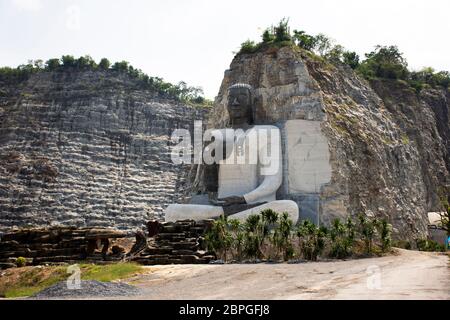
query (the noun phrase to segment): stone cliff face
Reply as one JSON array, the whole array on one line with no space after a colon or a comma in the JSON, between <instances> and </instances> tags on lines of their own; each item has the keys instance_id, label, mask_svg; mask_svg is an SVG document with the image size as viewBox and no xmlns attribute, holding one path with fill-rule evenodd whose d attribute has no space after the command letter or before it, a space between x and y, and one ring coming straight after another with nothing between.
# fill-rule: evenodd
<instances>
[{"instance_id":1,"label":"stone cliff face","mask_svg":"<svg viewBox=\"0 0 450 320\"><path fill-rule=\"evenodd\" d=\"M300 188L292 188L290 175L296 170L285 173L284 191L280 191L280 197L293 199L299 203L302 216L315 218L327 224L335 217L354 216L361 213L388 219L393 225L395 237L409 239L427 234L427 212L439 209L439 194L449 183L450 160L449 123L450 93L444 90L428 89L418 94L401 82L380 80L369 83L359 77L348 67L337 67L300 50L286 47L253 54L244 54L236 56L225 76L209 120L209 126L221 126L227 122L226 101L227 87L238 82L248 83L254 87L257 123L274 123L291 131L298 131L298 144L302 144L302 130L311 125L316 126L318 132L314 136L311 151L319 140L328 144L328 151L318 157L329 162L331 178L320 185L318 190L312 191L301 187L301 180L308 179L307 172L295 178L300 181ZM286 156L291 162L288 166L295 166L292 162L309 155L301 151L297 157ZM311 157L309 162L316 161Z\"/></svg>"},{"instance_id":2,"label":"stone cliff face","mask_svg":"<svg viewBox=\"0 0 450 320\"><path fill-rule=\"evenodd\" d=\"M186 169L172 164L169 152L171 132L176 128L191 128L195 119L201 119L204 111L170 100L159 98L156 94L140 89L136 81L125 75L87 71L83 72L44 72L37 74L18 86L0 85L0 231L16 226L45 226L56 224L75 226L105 226L127 229L142 226L150 217L160 218L164 206L177 200L183 189Z\"/></svg>"},{"instance_id":3,"label":"stone cliff face","mask_svg":"<svg viewBox=\"0 0 450 320\"><path fill-rule=\"evenodd\" d=\"M256 123L277 124L282 130L284 163L283 184L278 193L279 199L292 199L299 204L302 217L328 224L335 217L343 218L360 214L387 218L394 225L394 236L406 239L424 236L427 232L427 212L439 210L439 195L449 183L450 160L449 91L426 88L419 95L402 82L382 80L366 81L357 76L350 68L332 65L299 49L285 47L252 54L237 55L227 70L213 109L208 116L208 127L221 127L227 123L227 87L238 82L250 83L255 89ZM173 165L170 159L170 135L175 128L192 128L193 120L203 118L206 111L159 97L151 92L141 90L134 80L122 75L100 72L42 72L18 86L0 85L0 232L15 226L45 226L55 224L82 226L107 226L125 229L139 227L151 217L162 218L162 211L167 204L181 201L191 190L201 190L201 171ZM186 185L186 180L195 180L193 186Z\"/></svg>"}]
</instances>

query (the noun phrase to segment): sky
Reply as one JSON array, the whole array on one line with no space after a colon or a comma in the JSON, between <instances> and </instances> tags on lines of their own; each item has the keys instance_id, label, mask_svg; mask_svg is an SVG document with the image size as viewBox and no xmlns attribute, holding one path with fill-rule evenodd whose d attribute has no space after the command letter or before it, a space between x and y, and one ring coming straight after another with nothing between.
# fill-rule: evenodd
<instances>
[{"instance_id":1,"label":"sky","mask_svg":"<svg viewBox=\"0 0 450 320\"><path fill-rule=\"evenodd\" d=\"M207 98L213 98L217 95L223 76L240 44L248 39L258 41L264 29L285 17L289 19L292 29L304 30L310 34L324 33L346 48L356 52L362 57L377 45L397 45L407 59L411 69L416 70L429 65L437 70L450 70L450 0L307 0L220 0L161 0L0 0L0 66L17 66L31 59L46 60L68 54L79 56L88 54L96 60L106 57L112 62L125 60L151 76L159 76L172 83L184 81L190 85L203 87Z\"/></svg>"}]
</instances>

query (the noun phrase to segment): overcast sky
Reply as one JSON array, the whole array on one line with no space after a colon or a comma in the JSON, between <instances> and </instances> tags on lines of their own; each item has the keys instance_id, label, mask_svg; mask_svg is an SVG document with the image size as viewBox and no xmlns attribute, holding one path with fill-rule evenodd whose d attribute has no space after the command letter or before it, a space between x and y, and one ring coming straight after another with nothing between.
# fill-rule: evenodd
<instances>
[{"instance_id":1,"label":"overcast sky","mask_svg":"<svg viewBox=\"0 0 450 320\"><path fill-rule=\"evenodd\" d=\"M277 23L282 17L288 17L292 28L304 30L311 34L324 33L349 49L356 51L362 56L377 44L389 45L396 44L405 55L411 68L416 69L427 66L440 70L450 70L450 1L446 0L308 0L260 0L256 1L236 0L166 0L162 1L142 0L0 0L0 66L16 66L32 59L46 59L67 54L78 56L88 54L97 60L105 56L112 61L126 60L149 75L162 77L166 80L175 83L182 80L191 85L203 87L207 97L212 98L217 94L224 71L230 64L233 54L246 39L258 40L264 28Z\"/></svg>"}]
</instances>

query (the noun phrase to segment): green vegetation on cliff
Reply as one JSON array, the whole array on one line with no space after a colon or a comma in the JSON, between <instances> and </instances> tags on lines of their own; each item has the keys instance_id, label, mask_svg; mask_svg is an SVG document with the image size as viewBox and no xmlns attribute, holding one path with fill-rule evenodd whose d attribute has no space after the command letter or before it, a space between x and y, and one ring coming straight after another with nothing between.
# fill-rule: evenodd
<instances>
[{"instance_id":1,"label":"green vegetation on cliff","mask_svg":"<svg viewBox=\"0 0 450 320\"><path fill-rule=\"evenodd\" d=\"M344 64L349 66L362 76L368 80L379 79L385 79L404 80L414 89L418 92L424 88L431 87L436 87L449 88L450 84L450 73L446 71L437 72L433 69L429 67L423 69L419 71L410 71L406 60L403 55L396 46L385 46L377 45L372 52L365 54L365 59L362 61L356 52L346 50L342 45L334 44L333 40L323 34L319 34L315 36L307 34L305 31L294 30L291 32L287 18L283 19L277 25L266 29L262 35L262 41L258 43L248 40L243 43L238 54L248 54L265 51L271 48L278 48L288 46L300 48L321 57L334 64Z\"/></svg>"},{"instance_id":2,"label":"green vegetation on cliff","mask_svg":"<svg viewBox=\"0 0 450 320\"><path fill-rule=\"evenodd\" d=\"M0 84L13 85L18 84L29 79L31 75L42 72L75 72L96 71L107 72L115 75L124 74L137 81L142 89L155 92L164 97L178 100L184 102L201 105L209 105L212 103L203 97L203 90L199 87L193 87L189 86L183 81L176 84L166 82L161 78L148 76L139 69L135 68L126 61L116 62L113 65L108 59L103 58L98 64L88 55L77 58L70 55L63 55L60 59L52 58L45 62L42 60L30 60L27 64L21 65L15 68L7 67L0 68Z\"/></svg>"}]
</instances>

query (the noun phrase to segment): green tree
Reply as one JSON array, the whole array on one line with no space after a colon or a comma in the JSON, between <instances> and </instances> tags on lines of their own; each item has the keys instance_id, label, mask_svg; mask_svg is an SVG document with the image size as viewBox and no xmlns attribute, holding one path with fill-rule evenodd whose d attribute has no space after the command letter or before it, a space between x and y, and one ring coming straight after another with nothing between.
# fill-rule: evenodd
<instances>
[{"instance_id":1,"label":"green tree","mask_svg":"<svg viewBox=\"0 0 450 320\"><path fill-rule=\"evenodd\" d=\"M439 85L445 88L449 88L450 86L450 73L447 71L441 71L435 74L434 75L434 81Z\"/></svg>"},{"instance_id":2,"label":"green tree","mask_svg":"<svg viewBox=\"0 0 450 320\"><path fill-rule=\"evenodd\" d=\"M353 69L356 69L359 65L359 55L355 52L348 51L344 51L342 54L343 62L344 63L348 65Z\"/></svg>"},{"instance_id":3,"label":"green tree","mask_svg":"<svg viewBox=\"0 0 450 320\"><path fill-rule=\"evenodd\" d=\"M97 66L94 60L88 55L84 56L82 56L77 59L75 63L77 69L82 70L92 70L96 68Z\"/></svg>"},{"instance_id":4,"label":"green tree","mask_svg":"<svg viewBox=\"0 0 450 320\"><path fill-rule=\"evenodd\" d=\"M292 39L290 32L289 21L289 19L283 18L278 24L278 25L274 27L274 35L275 39L273 40L276 42L280 42L291 41Z\"/></svg>"},{"instance_id":5,"label":"green tree","mask_svg":"<svg viewBox=\"0 0 450 320\"><path fill-rule=\"evenodd\" d=\"M342 62L343 58L344 49L343 46L339 45L335 45L326 53L325 58L332 62L337 63L338 63Z\"/></svg>"},{"instance_id":6,"label":"green tree","mask_svg":"<svg viewBox=\"0 0 450 320\"><path fill-rule=\"evenodd\" d=\"M99 64L100 65L98 65L101 70L107 70L109 69L111 65L110 61L106 58L102 58Z\"/></svg>"},{"instance_id":7,"label":"green tree","mask_svg":"<svg viewBox=\"0 0 450 320\"><path fill-rule=\"evenodd\" d=\"M34 60L33 63L35 69L38 70L43 70L45 68L45 64L44 64L43 60L39 59L38 60Z\"/></svg>"},{"instance_id":8,"label":"green tree","mask_svg":"<svg viewBox=\"0 0 450 320\"><path fill-rule=\"evenodd\" d=\"M76 59L71 55L64 55L63 57L62 55L61 61L64 68L71 68L76 66Z\"/></svg>"},{"instance_id":9,"label":"green tree","mask_svg":"<svg viewBox=\"0 0 450 320\"><path fill-rule=\"evenodd\" d=\"M273 27L269 28L267 28L263 33L262 35L262 39L263 43L270 43L274 41L275 39L274 30L273 32Z\"/></svg>"},{"instance_id":10,"label":"green tree","mask_svg":"<svg viewBox=\"0 0 450 320\"><path fill-rule=\"evenodd\" d=\"M55 59L55 58L53 59L49 59L45 64L45 69L49 71L54 71L58 69L59 69L60 65L60 59Z\"/></svg>"},{"instance_id":11,"label":"green tree","mask_svg":"<svg viewBox=\"0 0 450 320\"><path fill-rule=\"evenodd\" d=\"M123 73L128 72L129 68L129 62L125 61L120 61L122 62L117 62L112 65L111 69L118 72L122 72Z\"/></svg>"},{"instance_id":12,"label":"green tree","mask_svg":"<svg viewBox=\"0 0 450 320\"><path fill-rule=\"evenodd\" d=\"M294 30L293 33L294 33L293 38L296 44L303 49L311 51L315 47L316 43L316 41L315 37L307 34L303 31Z\"/></svg>"},{"instance_id":13,"label":"green tree","mask_svg":"<svg viewBox=\"0 0 450 320\"><path fill-rule=\"evenodd\" d=\"M407 79L409 73L407 67L407 63L403 55L396 46L382 46L378 45L373 52L366 54L366 58L359 66L357 71L365 77L370 79L375 77L391 79Z\"/></svg>"},{"instance_id":14,"label":"green tree","mask_svg":"<svg viewBox=\"0 0 450 320\"><path fill-rule=\"evenodd\" d=\"M314 51L318 54L323 57L324 56L332 49L333 45L333 40L321 33L314 37Z\"/></svg>"}]
</instances>

